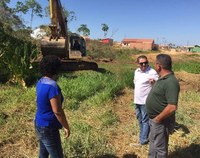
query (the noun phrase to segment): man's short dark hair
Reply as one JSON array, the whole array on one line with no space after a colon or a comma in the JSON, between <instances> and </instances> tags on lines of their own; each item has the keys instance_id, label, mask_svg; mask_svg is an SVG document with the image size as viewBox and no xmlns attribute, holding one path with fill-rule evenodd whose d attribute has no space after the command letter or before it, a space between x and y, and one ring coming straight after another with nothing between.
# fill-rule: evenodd
<instances>
[{"instance_id":1,"label":"man's short dark hair","mask_svg":"<svg viewBox=\"0 0 200 158\"><path fill-rule=\"evenodd\" d=\"M57 56L53 55L48 55L44 57L43 58L40 63L40 73L44 76L52 77L53 76L57 74L58 74L61 64L61 63L60 59Z\"/></svg>"},{"instance_id":2,"label":"man's short dark hair","mask_svg":"<svg viewBox=\"0 0 200 158\"><path fill-rule=\"evenodd\" d=\"M139 62L139 60L142 59L146 59L148 63L148 60L146 56L144 55L140 55L142 56L138 56L137 61L138 64Z\"/></svg>"},{"instance_id":3,"label":"man's short dark hair","mask_svg":"<svg viewBox=\"0 0 200 158\"><path fill-rule=\"evenodd\" d=\"M166 54L160 54L158 55L157 55L156 59L159 64L162 65L163 69L169 70L172 71L172 60L170 56Z\"/></svg>"}]
</instances>

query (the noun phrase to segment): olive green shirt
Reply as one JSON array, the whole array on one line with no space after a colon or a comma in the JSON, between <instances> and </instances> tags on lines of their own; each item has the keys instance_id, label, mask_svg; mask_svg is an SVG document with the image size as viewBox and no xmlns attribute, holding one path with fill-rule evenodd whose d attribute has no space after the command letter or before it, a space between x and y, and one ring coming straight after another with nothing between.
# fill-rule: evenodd
<instances>
[{"instance_id":1,"label":"olive green shirt","mask_svg":"<svg viewBox=\"0 0 200 158\"><path fill-rule=\"evenodd\" d=\"M147 112L150 118L152 119L161 113L168 104L178 105L178 99L180 88L180 86L177 79L176 78L173 73L170 73L162 78L158 79L153 86L147 98L146 103Z\"/></svg>"}]
</instances>

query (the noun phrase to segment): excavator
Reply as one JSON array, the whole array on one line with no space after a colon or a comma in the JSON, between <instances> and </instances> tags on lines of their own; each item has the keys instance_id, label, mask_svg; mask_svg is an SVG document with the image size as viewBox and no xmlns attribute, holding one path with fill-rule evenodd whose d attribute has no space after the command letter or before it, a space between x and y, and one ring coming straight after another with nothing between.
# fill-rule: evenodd
<instances>
[{"instance_id":1,"label":"excavator","mask_svg":"<svg viewBox=\"0 0 200 158\"><path fill-rule=\"evenodd\" d=\"M42 38L41 41L41 51L43 56L50 55L55 55L59 57L61 59L62 63L61 69L65 71L87 70L95 70L99 69L97 63L89 61L83 60L84 56L86 56L86 43L85 39L81 36L75 33L68 33L67 23L67 19L64 14L62 6L60 0L49 0L49 4L50 14L51 24L49 25L50 31L50 35Z\"/></svg>"}]
</instances>

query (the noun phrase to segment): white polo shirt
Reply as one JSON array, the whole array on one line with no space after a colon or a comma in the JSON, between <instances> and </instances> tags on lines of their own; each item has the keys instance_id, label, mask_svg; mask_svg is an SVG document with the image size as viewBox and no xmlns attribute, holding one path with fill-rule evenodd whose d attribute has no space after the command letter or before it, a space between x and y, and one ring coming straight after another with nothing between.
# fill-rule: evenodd
<instances>
[{"instance_id":1,"label":"white polo shirt","mask_svg":"<svg viewBox=\"0 0 200 158\"><path fill-rule=\"evenodd\" d=\"M135 70L134 79L133 81L135 86L134 89L134 103L137 104L143 104L141 105L145 104L146 100L147 97L152 87L152 84L149 83L149 79L155 79L153 80L157 81L159 76L158 75L156 71L149 66L144 72L139 68L138 68Z\"/></svg>"}]
</instances>

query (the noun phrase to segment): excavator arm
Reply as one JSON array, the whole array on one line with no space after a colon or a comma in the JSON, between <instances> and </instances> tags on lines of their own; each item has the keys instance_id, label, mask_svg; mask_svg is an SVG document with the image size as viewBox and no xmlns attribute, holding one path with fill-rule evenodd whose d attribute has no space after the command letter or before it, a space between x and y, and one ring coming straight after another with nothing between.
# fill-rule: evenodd
<instances>
[{"instance_id":1,"label":"excavator arm","mask_svg":"<svg viewBox=\"0 0 200 158\"><path fill-rule=\"evenodd\" d=\"M54 36L58 39L61 35L61 37L66 38L68 37L67 30L67 19L64 15L63 9L61 4L60 0L49 0L50 13L51 25L49 26L51 30L51 36L52 36L56 35Z\"/></svg>"}]
</instances>

